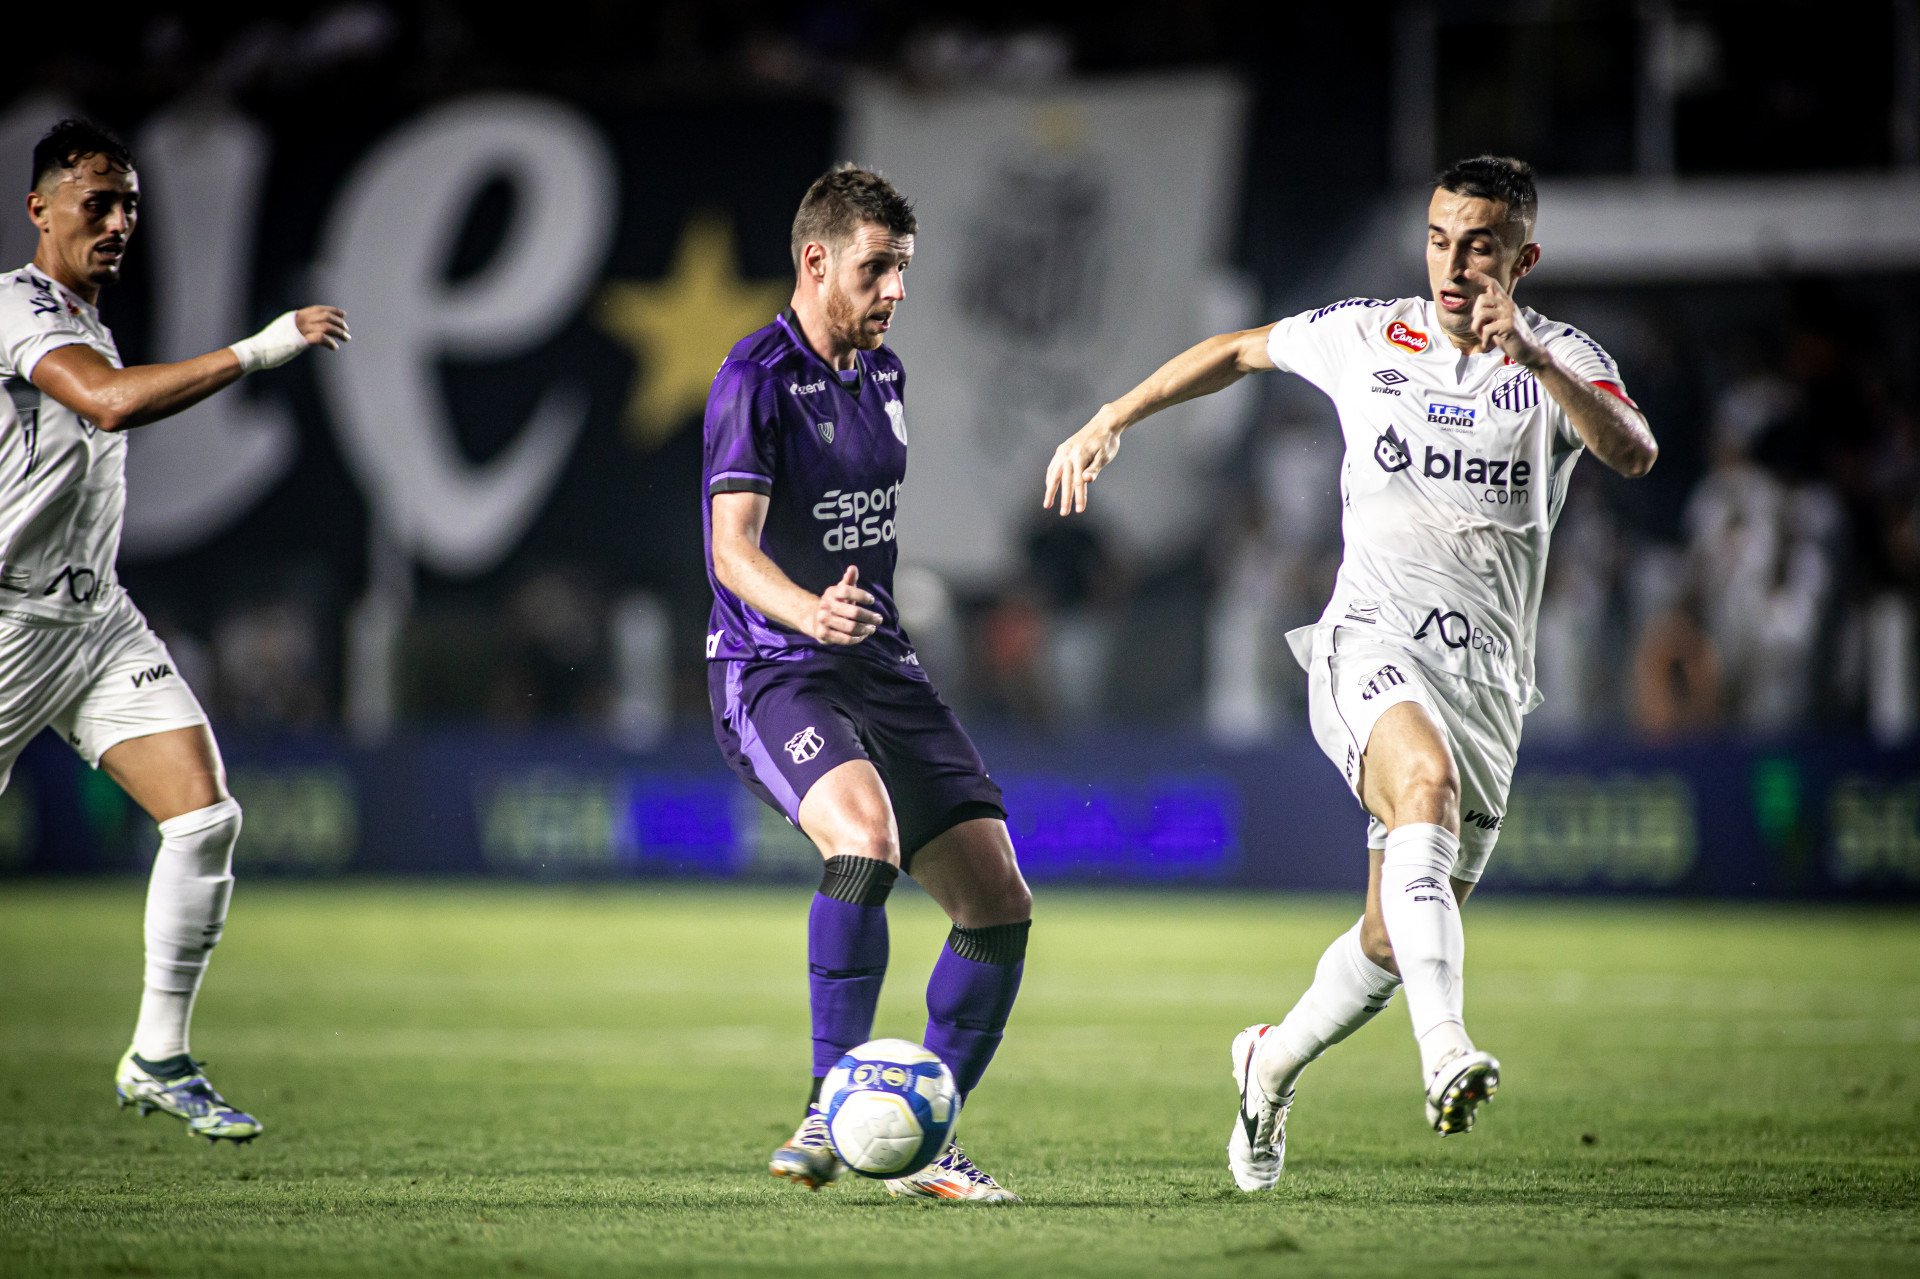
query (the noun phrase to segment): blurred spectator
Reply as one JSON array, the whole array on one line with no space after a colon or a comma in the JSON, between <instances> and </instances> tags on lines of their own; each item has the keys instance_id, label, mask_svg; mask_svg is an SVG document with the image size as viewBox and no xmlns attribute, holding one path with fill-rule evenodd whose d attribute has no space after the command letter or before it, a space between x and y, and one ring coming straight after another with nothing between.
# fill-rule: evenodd
<instances>
[{"instance_id":1,"label":"blurred spectator","mask_svg":"<svg viewBox=\"0 0 1920 1279\"><path fill-rule=\"evenodd\" d=\"M1698 596L1687 592L1653 619L1642 635L1635 656L1633 676L1635 696L1634 723L1648 738L1659 740L1703 734L1721 726L1721 681L1718 655L1700 617Z\"/></svg>"},{"instance_id":2,"label":"blurred spectator","mask_svg":"<svg viewBox=\"0 0 1920 1279\"><path fill-rule=\"evenodd\" d=\"M1842 508L1832 487L1805 458L1805 390L1763 373L1733 385L1723 394L1714 418L1714 463L1688 502L1686 524L1705 624L1721 660L1730 721L1744 728L1775 733L1809 718L1821 693L1826 664L1817 660L1827 633L1844 536ZM1774 466L1763 467L1754 455L1766 455Z\"/></svg>"},{"instance_id":3,"label":"blurred spectator","mask_svg":"<svg viewBox=\"0 0 1920 1279\"><path fill-rule=\"evenodd\" d=\"M1342 440L1337 430L1286 414L1253 440L1251 462L1243 469L1251 483L1238 500L1239 514L1219 522L1225 536L1216 549L1214 602L1208 618L1206 720L1210 734L1225 742L1245 744L1267 739L1305 714L1302 673L1286 641L1286 631L1315 621L1330 591L1340 558L1338 475Z\"/></svg>"},{"instance_id":4,"label":"blurred spectator","mask_svg":"<svg viewBox=\"0 0 1920 1279\"><path fill-rule=\"evenodd\" d=\"M1109 552L1099 524L1089 517L1066 520L1045 514L1030 528L1025 544L1028 577L1045 609L1044 681L1048 694L1048 720L1060 726L1085 725L1103 711L1111 673L1111 659L1117 618L1113 605L1125 596L1127 584Z\"/></svg>"},{"instance_id":5,"label":"blurred spectator","mask_svg":"<svg viewBox=\"0 0 1920 1279\"><path fill-rule=\"evenodd\" d=\"M1051 721L1054 699L1047 681L1046 614L1032 592L1017 589L990 603L979 616L976 628L976 665L970 684L973 704L984 714L1039 727Z\"/></svg>"},{"instance_id":6,"label":"blurred spectator","mask_svg":"<svg viewBox=\"0 0 1920 1279\"><path fill-rule=\"evenodd\" d=\"M594 589L576 569L550 568L528 577L511 590L503 605L501 663L489 693L488 712L491 719L504 724L525 724L549 719L599 723L605 718L611 695L611 663L603 593Z\"/></svg>"},{"instance_id":7,"label":"blurred spectator","mask_svg":"<svg viewBox=\"0 0 1920 1279\"><path fill-rule=\"evenodd\" d=\"M320 640L324 633L314 610L289 598L242 606L221 618L214 628L213 643L220 722L243 728L313 728L331 720Z\"/></svg>"},{"instance_id":8,"label":"blurred spectator","mask_svg":"<svg viewBox=\"0 0 1920 1279\"><path fill-rule=\"evenodd\" d=\"M1620 701L1620 652L1630 651L1631 636L1621 628L1618 595L1623 543L1618 523L1594 485L1575 485L1571 488L1553 536L1537 624L1534 678L1545 699L1528 719L1528 731L1579 731L1613 721L1626 709Z\"/></svg>"}]
</instances>

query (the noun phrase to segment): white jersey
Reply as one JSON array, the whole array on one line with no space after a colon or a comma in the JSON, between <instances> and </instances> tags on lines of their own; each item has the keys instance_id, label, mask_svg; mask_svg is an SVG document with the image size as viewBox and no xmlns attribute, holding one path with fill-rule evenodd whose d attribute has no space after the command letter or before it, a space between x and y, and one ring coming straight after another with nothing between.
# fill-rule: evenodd
<instances>
[{"instance_id":1,"label":"white jersey","mask_svg":"<svg viewBox=\"0 0 1920 1279\"><path fill-rule=\"evenodd\" d=\"M1341 480L1344 555L1332 597L1318 624L1289 633L1289 641L1303 666L1308 666L1315 632L1347 626L1416 653L1428 667L1493 686L1529 710L1538 703L1533 653L1549 540L1582 444L1565 413L1531 374L1499 353L1464 355L1449 342L1428 299L1381 300L1356 298L1282 320L1271 329L1268 351L1278 368L1302 375L1334 400L1346 445ZM1522 314L1534 334L1572 375L1626 393L1613 360L1584 333L1523 308Z\"/></svg>"},{"instance_id":2,"label":"white jersey","mask_svg":"<svg viewBox=\"0 0 1920 1279\"><path fill-rule=\"evenodd\" d=\"M35 367L48 352L74 343L89 346L117 368L122 364L113 340L94 308L31 265L0 277L0 445L0 618L19 616L61 622L87 622L105 613L118 591L115 568L124 515L126 438L103 431L41 390L30 380Z\"/></svg>"}]
</instances>

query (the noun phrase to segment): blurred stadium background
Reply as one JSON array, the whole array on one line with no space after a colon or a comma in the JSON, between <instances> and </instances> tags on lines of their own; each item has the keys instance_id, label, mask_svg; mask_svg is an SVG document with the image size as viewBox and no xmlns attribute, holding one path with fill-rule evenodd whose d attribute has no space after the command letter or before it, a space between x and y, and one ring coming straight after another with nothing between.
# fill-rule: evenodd
<instances>
[{"instance_id":1,"label":"blurred stadium background","mask_svg":"<svg viewBox=\"0 0 1920 1279\"><path fill-rule=\"evenodd\" d=\"M104 308L129 362L180 357L231 341L286 307L320 299L348 307L359 340L343 358L308 360L134 438L123 577L210 710L247 815L241 875L810 878L813 854L726 775L706 727L698 476L700 407L720 355L787 297L787 222L809 179L841 157L883 167L921 207L924 234L897 340L913 380L901 595L918 648L1008 790L1017 845L1034 881L1351 889L1361 818L1305 732L1302 680L1279 636L1317 615L1338 559L1338 434L1329 405L1303 383L1270 377L1173 414L1132 438L1090 521L1048 522L1037 509L1044 458L1096 408L1189 341L1353 295L1418 293L1426 177L1445 159L1488 150L1528 157L1543 173L1542 266L1520 298L1609 345L1663 444L1659 467L1630 485L1591 461L1577 471L1540 620L1543 687L1489 889L1861 898L1920 894L1920 2L1793 4L1416 3L1352 8L1185 4L589 3L544 19L373 0L266 18L255 5L160 7L13 61L0 101L0 153L23 184L29 146L55 117L81 108L126 133L149 197L125 281ZM119 792L43 733L0 798L0 873L23 876L137 872L155 837ZM0 220L0 262L26 260L32 228Z\"/></svg>"}]
</instances>

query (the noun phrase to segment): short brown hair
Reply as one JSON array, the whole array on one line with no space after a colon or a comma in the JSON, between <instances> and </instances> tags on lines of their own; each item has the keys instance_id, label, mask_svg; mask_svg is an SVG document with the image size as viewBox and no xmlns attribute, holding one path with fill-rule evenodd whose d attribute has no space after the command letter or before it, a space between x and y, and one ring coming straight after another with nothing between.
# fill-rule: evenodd
<instances>
[{"instance_id":1,"label":"short brown hair","mask_svg":"<svg viewBox=\"0 0 1920 1279\"><path fill-rule=\"evenodd\" d=\"M792 226L790 249L796 271L800 269L802 248L811 241L836 246L851 238L863 223L875 223L895 235L906 236L917 233L917 218L910 203L879 173L847 162L834 167L814 182L803 197Z\"/></svg>"}]
</instances>

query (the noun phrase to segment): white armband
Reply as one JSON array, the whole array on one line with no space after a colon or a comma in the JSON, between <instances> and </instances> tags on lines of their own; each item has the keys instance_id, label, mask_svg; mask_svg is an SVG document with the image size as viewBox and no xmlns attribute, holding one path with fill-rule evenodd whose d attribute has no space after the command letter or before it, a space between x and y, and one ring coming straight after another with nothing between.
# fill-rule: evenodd
<instances>
[{"instance_id":1,"label":"white armband","mask_svg":"<svg viewBox=\"0 0 1920 1279\"><path fill-rule=\"evenodd\" d=\"M280 366L305 351L309 345L298 327L294 311L289 311L281 315L255 335L229 346L239 360L245 374Z\"/></svg>"}]
</instances>

